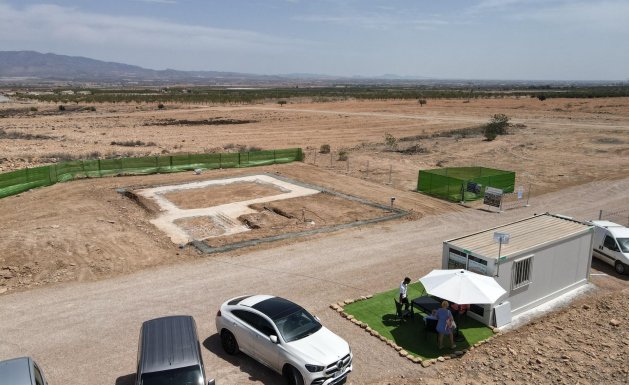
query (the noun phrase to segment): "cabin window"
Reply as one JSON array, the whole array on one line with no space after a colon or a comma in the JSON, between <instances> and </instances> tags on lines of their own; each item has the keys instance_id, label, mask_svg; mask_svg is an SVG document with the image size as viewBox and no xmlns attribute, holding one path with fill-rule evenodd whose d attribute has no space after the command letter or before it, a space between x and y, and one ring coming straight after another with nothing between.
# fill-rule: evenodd
<instances>
[{"instance_id":1,"label":"cabin window","mask_svg":"<svg viewBox=\"0 0 629 385\"><path fill-rule=\"evenodd\" d=\"M466 259L467 255L463 252L449 247L448 269L466 269Z\"/></svg>"},{"instance_id":2,"label":"cabin window","mask_svg":"<svg viewBox=\"0 0 629 385\"><path fill-rule=\"evenodd\" d=\"M527 285L531 282L533 256L529 256L524 258L514 261L512 271L512 290L518 289Z\"/></svg>"}]
</instances>

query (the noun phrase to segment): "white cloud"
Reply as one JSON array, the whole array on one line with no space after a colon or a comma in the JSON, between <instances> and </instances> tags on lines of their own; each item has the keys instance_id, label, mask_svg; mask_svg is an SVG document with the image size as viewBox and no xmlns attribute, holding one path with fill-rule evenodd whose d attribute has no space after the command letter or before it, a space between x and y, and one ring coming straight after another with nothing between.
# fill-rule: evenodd
<instances>
[{"instance_id":1,"label":"white cloud","mask_svg":"<svg viewBox=\"0 0 629 385\"><path fill-rule=\"evenodd\" d=\"M370 29L387 30L397 28L404 25L416 28L426 29L449 24L449 22L442 19L413 19L394 15L376 14L368 15L311 15L295 17L295 20L310 22L326 23L352 27L360 27Z\"/></svg>"},{"instance_id":2,"label":"white cloud","mask_svg":"<svg viewBox=\"0 0 629 385\"><path fill-rule=\"evenodd\" d=\"M273 52L313 44L302 40L274 36L246 30L215 28L204 26L182 24L153 18L130 16L113 16L84 12L76 9L54 5L37 5L19 9L0 2L0 42L9 42L14 46L22 42L25 46L50 45L59 46L60 42L69 47L76 44L88 46L98 44L106 48L124 47L129 48L167 50L181 48L206 51L210 50L233 51L249 50L255 52Z\"/></svg>"}]
</instances>

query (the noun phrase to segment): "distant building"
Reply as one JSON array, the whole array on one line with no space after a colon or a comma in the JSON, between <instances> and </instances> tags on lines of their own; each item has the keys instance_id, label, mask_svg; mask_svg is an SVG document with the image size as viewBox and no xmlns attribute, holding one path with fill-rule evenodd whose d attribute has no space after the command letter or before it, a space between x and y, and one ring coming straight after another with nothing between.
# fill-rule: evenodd
<instances>
[{"instance_id":1,"label":"distant building","mask_svg":"<svg viewBox=\"0 0 629 385\"><path fill-rule=\"evenodd\" d=\"M64 90L59 92L61 93L59 94L64 95L73 95L76 93L72 90Z\"/></svg>"}]
</instances>

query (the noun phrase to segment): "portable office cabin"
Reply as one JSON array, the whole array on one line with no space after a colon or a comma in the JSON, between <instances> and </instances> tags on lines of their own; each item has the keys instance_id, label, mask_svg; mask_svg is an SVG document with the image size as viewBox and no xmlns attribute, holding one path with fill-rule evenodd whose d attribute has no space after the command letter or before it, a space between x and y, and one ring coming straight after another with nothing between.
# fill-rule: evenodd
<instances>
[{"instance_id":1,"label":"portable office cabin","mask_svg":"<svg viewBox=\"0 0 629 385\"><path fill-rule=\"evenodd\" d=\"M488 325L494 325L494 310L499 306L508 305L502 309L510 307L510 316L515 316L587 284L589 278L592 252L593 230L592 226L561 216L547 213L443 242L442 265L444 269L465 269L481 274L492 276L508 292L494 305L479 305L471 304L469 315ZM493 239L496 232L509 234L509 242L501 245Z\"/></svg>"}]
</instances>

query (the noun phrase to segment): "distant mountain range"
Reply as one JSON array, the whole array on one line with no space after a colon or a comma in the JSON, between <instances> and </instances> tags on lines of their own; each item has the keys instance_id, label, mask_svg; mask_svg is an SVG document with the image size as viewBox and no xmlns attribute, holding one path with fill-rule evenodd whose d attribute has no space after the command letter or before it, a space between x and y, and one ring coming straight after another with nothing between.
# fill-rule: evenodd
<instances>
[{"instance_id":1,"label":"distant mountain range","mask_svg":"<svg viewBox=\"0 0 629 385\"><path fill-rule=\"evenodd\" d=\"M103 61L82 57L59 55L51 53L45 54L33 51L0 51L0 80L4 83L22 83L20 84L59 82L137 84L187 84L226 85L255 85L291 83L299 82L316 83L344 82L361 83L380 82L387 79L396 82L410 79L394 75L387 75L373 78L363 77L339 77L324 75L300 73L281 75L262 75L232 72L204 71L153 70L131 65Z\"/></svg>"},{"instance_id":2,"label":"distant mountain range","mask_svg":"<svg viewBox=\"0 0 629 385\"><path fill-rule=\"evenodd\" d=\"M416 86L461 88L480 87L499 87L558 86L619 84L614 82L507 80L440 79L420 77L409 77L392 74L371 77L361 76L342 77L320 74L300 73L265 75L231 72L205 71L152 70L132 65L97 60L88 58L30 51L0 51L0 85L57 85L80 84L112 86L175 85L199 85L240 87L313 86L379 85L390 86Z\"/></svg>"}]
</instances>

